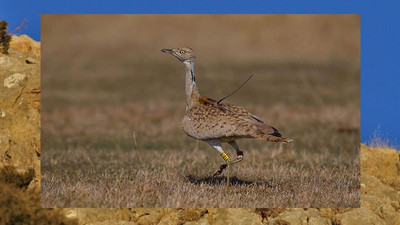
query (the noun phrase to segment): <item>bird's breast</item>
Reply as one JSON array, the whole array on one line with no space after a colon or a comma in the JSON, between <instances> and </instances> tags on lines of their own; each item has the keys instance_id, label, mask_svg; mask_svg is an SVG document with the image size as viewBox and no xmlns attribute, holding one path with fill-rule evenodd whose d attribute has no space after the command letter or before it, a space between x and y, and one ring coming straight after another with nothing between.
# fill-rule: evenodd
<instances>
[{"instance_id":1,"label":"bird's breast","mask_svg":"<svg viewBox=\"0 0 400 225\"><path fill-rule=\"evenodd\" d=\"M189 136L196 139L201 139L199 130L200 126L200 122L198 121L193 120L193 119L186 115L185 115L182 121L182 128L185 133Z\"/></svg>"}]
</instances>

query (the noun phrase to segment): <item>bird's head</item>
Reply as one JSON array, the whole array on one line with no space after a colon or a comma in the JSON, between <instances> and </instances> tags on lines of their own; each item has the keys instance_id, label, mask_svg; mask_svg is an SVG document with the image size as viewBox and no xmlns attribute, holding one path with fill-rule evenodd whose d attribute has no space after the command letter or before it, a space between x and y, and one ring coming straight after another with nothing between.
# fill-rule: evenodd
<instances>
[{"instance_id":1,"label":"bird's head","mask_svg":"<svg viewBox=\"0 0 400 225\"><path fill-rule=\"evenodd\" d=\"M160 50L165 53L168 53L174 56L182 62L189 61L194 61L195 59L195 55L192 49L188 47L179 47L181 48L165 49Z\"/></svg>"}]
</instances>

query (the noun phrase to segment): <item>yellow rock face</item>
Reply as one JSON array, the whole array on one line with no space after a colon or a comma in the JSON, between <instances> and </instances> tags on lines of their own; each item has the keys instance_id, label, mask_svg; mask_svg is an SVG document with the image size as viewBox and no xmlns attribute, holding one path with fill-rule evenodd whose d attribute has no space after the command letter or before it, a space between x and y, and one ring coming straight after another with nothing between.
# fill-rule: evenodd
<instances>
[{"instance_id":1,"label":"yellow rock face","mask_svg":"<svg viewBox=\"0 0 400 225\"><path fill-rule=\"evenodd\" d=\"M393 149L383 148L374 148L361 144L361 169L362 173L366 173L370 175L374 176L380 180L384 183L396 189L396 190L400 190L400 152Z\"/></svg>"},{"instance_id":2,"label":"yellow rock face","mask_svg":"<svg viewBox=\"0 0 400 225\"><path fill-rule=\"evenodd\" d=\"M7 165L11 165L19 169L26 170L33 168L35 172L35 176L30 188L40 190L40 106L40 43L33 40L25 35L20 36L13 36L10 45L11 50L8 55L0 54L0 100L1 104L0 109L0 167Z\"/></svg>"},{"instance_id":3,"label":"yellow rock face","mask_svg":"<svg viewBox=\"0 0 400 225\"><path fill-rule=\"evenodd\" d=\"M41 47L40 42L35 41L28 36L26 35L23 35L19 36L12 36L11 42L10 43L10 47L20 52L24 52L29 54L37 58L40 58L41 51Z\"/></svg>"}]
</instances>

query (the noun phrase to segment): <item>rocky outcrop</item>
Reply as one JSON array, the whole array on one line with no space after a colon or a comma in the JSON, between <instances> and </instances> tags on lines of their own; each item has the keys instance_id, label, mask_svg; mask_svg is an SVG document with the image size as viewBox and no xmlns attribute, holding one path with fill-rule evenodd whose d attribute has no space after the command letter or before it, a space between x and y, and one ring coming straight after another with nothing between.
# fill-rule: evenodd
<instances>
[{"instance_id":1,"label":"rocky outcrop","mask_svg":"<svg viewBox=\"0 0 400 225\"><path fill-rule=\"evenodd\" d=\"M282 224L301 225L305 224L312 225L328 225L332 224L332 220L328 218L323 217L321 213L318 209L288 209L282 213L278 216L274 218L269 218L267 219L270 225L271 224Z\"/></svg>"},{"instance_id":2,"label":"rocky outcrop","mask_svg":"<svg viewBox=\"0 0 400 225\"><path fill-rule=\"evenodd\" d=\"M374 148L362 145L363 153L361 156L361 168L363 173L369 174L374 176L380 180L385 184L390 185L400 191L400 152L393 149L378 148Z\"/></svg>"},{"instance_id":3,"label":"rocky outcrop","mask_svg":"<svg viewBox=\"0 0 400 225\"><path fill-rule=\"evenodd\" d=\"M253 209L243 209L240 208L236 209L65 209L65 213L69 219L78 219L80 224L90 224L94 225L107 224L126 224L147 225L160 224L164 225L177 224L193 225L198 224L209 225L214 224L218 225L243 224L262 225L263 223L262 217Z\"/></svg>"},{"instance_id":4,"label":"rocky outcrop","mask_svg":"<svg viewBox=\"0 0 400 225\"><path fill-rule=\"evenodd\" d=\"M358 208L349 211L345 213L337 215L336 217L339 222L339 224L348 225L357 225L361 224L366 225L382 225L386 224L383 219L382 219L377 215L373 213L369 210L365 208Z\"/></svg>"},{"instance_id":5,"label":"rocky outcrop","mask_svg":"<svg viewBox=\"0 0 400 225\"><path fill-rule=\"evenodd\" d=\"M365 173L361 175L361 188L362 204L361 209L358 209L358 214L354 214L349 214L350 219L354 220L355 225L357 215L365 222L364 224L373 224L400 224L400 199L399 190L396 190L380 181L379 179L371 175ZM378 218L383 220L382 223L377 223L379 222Z\"/></svg>"},{"instance_id":6,"label":"rocky outcrop","mask_svg":"<svg viewBox=\"0 0 400 225\"><path fill-rule=\"evenodd\" d=\"M10 48L14 49L20 53L26 53L29 55L27 59L32 59L36 62L41 62L39 61L41 60L37 61L36 60L40 59L41 53L41 47L40 42L37 42L30 38L30 37L26 35L23 35L19 36L13 36L11 41L10 44Z\"/></svg>"},{"instance_id":7,"label":"rocky outcrop","mask_svg":"<svg viewBox=\"0 0 400 225\"><path fill-rule=\"evenodd\" d=\"M13 36L10 44L9 55L0 54L0 138L0 167L11 165L21 172L27 171L32 167L35 172L35 176L33 181L30 186L31 189L39 189L40 175L40 71L40 43L35 41L24 35L20 37Z\"/></svg>"}]
</instances>

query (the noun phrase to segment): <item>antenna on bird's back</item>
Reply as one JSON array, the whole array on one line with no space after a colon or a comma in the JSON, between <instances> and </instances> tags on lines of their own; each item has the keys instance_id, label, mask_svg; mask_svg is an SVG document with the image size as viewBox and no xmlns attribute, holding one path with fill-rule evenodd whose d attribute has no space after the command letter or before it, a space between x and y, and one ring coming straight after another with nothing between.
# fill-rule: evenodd
<instances>
[{"instance_id":1,"label":"antenna on bird's back","mask_svg":"<svg viewBox=\"0 0 400 225\"><path fill-rule=\"evenodd\" d=\"M230 94L220 99L217 103L217 105L221 102L235 93L243 86L252 78L254 74L251 74L247 80L243 83L235 90Z\"/></svg>"}]
</instances>

